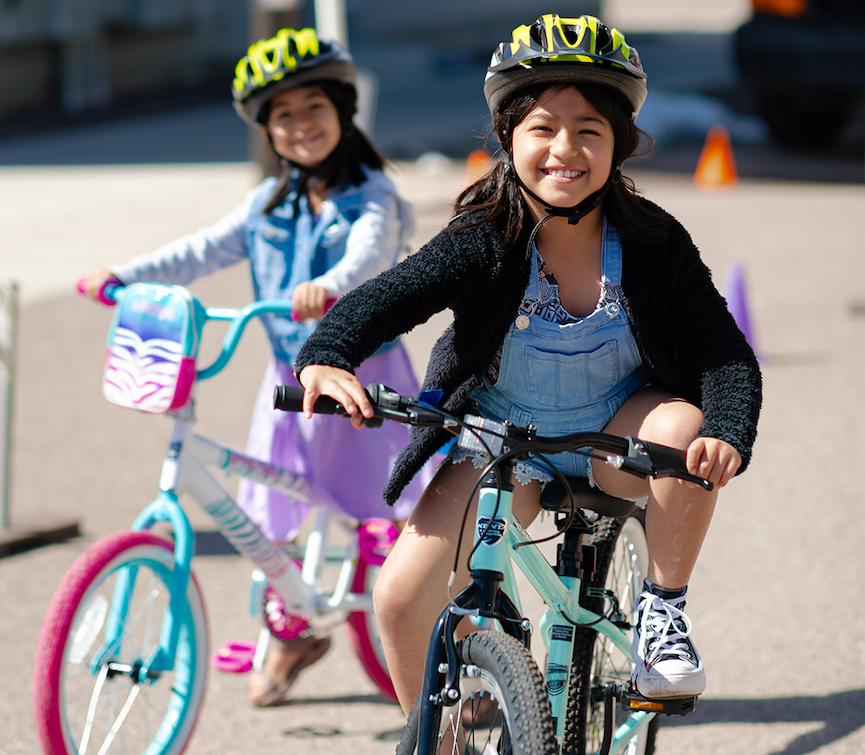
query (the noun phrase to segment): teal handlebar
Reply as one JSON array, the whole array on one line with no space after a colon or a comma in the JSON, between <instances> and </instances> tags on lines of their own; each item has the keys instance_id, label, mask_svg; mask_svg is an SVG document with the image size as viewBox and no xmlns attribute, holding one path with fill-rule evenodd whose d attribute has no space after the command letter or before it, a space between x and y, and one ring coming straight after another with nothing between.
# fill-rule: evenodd
<instances>
[{"instance_id":1,"label":"teal handlebar","mask_svg":"<svg viewBox=\"0 0 865 755\"><path fill-rule=\"evenodd\" d=\"M197 380L202 380L210 378L218 374L229 362L249 321L266 314L276 314L290 317L292 313L291 303L287 301L265 301L256 302L241 309L219 308L205 308L206 320L230 321L231 325L223 340L222 349L214 361L206 367L197 370L196 375Z\"/></svg>"},{"instance_id":2,"label":"teal handlebar","mask_svg":"<svg viewBox=\"0 0 865 755\"><path fill-rule=\"evenodd\" d=\"M246 326L251 319L267 314L274 314L293 318L292 302L285 300L266 300L255 302L241 309L214 307L204 308L195 296L190 294L195 302L195 306L201 323L211 320L223 321L232 323L223 341L222 349L214 361L209 366L196 370L196 380L202 380L210 378L220 373L232 358ZM104 283L100 292L99 298L104 304L112 306L123 297L126 286L117 279L113 278ZM86 295L85 278L81 277L76 282L76 287L79 293ZM334 303L335 299L329 299L325 306L325 312Z\"/></svg>"}]
</instances>

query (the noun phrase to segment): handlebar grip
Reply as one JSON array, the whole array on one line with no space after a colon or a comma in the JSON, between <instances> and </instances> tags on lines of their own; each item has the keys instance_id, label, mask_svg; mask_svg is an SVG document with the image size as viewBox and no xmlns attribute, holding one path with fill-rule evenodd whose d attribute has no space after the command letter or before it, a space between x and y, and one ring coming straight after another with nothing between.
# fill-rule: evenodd
<instances>
[{"instance_id":1,"label":"handlebar grip","mask_svg":"<svg viewBox=\"0 0 865 755\"><path fill-rule=\"evenodd\" d=\"M714 487L713 483L686 472L687 468L686 451L647 441L641 441L651 460L654 467L660 470L677 470L675 476L679 479L699 485L710 492Z\"/></svg>"},{"instance_id":2,"label":"handlebar grip","mask_svg":"<svg viewBox=\"0 0 865 755\"><path fill-rule=\"evenodd\" d=\"M647 441L641 441L641 444L647 452L655 467L668 469L668 468L686 470L686 453L682 450Z\"/></svg>"},{"instance_id":3,"label":"handlebar grip","mask_svg":"<svg viewBox=\"0 0 865 755\"><path fill-rule=\"evenodd\" d=\"M324 313L325 315L337 300L337 298L328 298L325 303L323 315ZM300 322L300 320L296 313L292 312L291 319L296 322Z\"/></svg>"},{"instance_id":4,"label":"handlebar grip","mask_svg":"<svg viewBox=\"0 0 865 755\"><path fill-rule=\"evenodd\" d=\"M98 296L98 301L107 306L116 306L115 292L123 286L118 278L109 278L101 286ZM83 295L87 295L86 286L86 278L83 276L76 281L76 290Z\"/></svg>"},{"instance_id":5,"label":"handlebar grip","mask_svg":"<svg viewBox=\"0 0 865 755\"><path fill-rule=\"evenodd\" d=\"M275 386L273 403L274 409L290 412L302 412L304 390L301 386L279 385ZM320 396L316 401L313 408L314 413L323 414L334 414L347 415L342 405L329 396Z\"/></svg>"}]
</instances>

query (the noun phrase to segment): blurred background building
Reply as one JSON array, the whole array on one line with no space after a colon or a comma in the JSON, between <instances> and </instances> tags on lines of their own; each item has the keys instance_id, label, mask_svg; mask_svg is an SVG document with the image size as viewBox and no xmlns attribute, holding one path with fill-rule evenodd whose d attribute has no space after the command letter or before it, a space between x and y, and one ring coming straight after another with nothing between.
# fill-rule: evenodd
<instances>
[{"instance_id":1,"label":"blurred background building","mask_svg":"<svg viewBox=\"0 0 865 755\"><path fill-rule=\"evenodd\" d=\"M252 38L258 39L287 24L316 25L315 0L0 0L0 124L27 117L55 114L62 117L102 111L140 98L168 100L172 97L225 97L234 67ZM423 5L397 0L347 0L344 6L350 37L361 41L371 66L403 60L401 64L416 65L420 55L439 66L457 65L474 56L489 58L489 39L505 38L515 26L548 11L548 3L537 0L442 0ZM578 2L579 12L598 13L600 0Z\"/></svg>"},{"instance_id":2,"label":"blurred background building","mask_svg":"<svg viewBox=\"0 0 865 755\"><path fill-rule=\"evenodd\" d=\"M283 26L312 26L347 43L360 67L361 125L390 158L411 159L431 149L458 156L480 143L490 126L480 83L495 42L509 38L513 28L552 10L574 15L590 12L623 29L639 50L649 75L651 95L640 121L661 145L686 137L701 140L710 124L724 120L734 141L754 143L769 135L780 145L811 149L853 145L861 157L865 111L865 0L625 0L439 0L428 4L399 0L0 0L0 139L128 115L177 111L200 104L221 103L230 122L230 85L235 65L252 40L270 36ZM263 163L260 140L250 139L254 160ZM820 123L820 138L815 138L814 122ZM239 121L233 130L245 134Z\"/></svg>"},{"instance_id":3,"label":"blurred background building","mask_svg":"<svg viewBox=\"0 0 865 755\"><path fill-rule=\"evenodd\" d=\"M0 119L39 113L76 113L103 109L127 98L169 90L179 92L220 80L224 88L227 72L248 38L248 9L245 0L0 0Z\"/></svg>"}]
</instances>

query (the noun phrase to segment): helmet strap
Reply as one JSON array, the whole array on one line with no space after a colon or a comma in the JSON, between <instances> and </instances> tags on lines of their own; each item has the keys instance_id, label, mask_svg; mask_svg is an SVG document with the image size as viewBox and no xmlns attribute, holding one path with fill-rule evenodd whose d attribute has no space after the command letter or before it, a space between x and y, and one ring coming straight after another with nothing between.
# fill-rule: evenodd
<instances>
[{"instance_id":1,"label":"helmet strap","mask_svg":"<svg viewBox=\"0 0 865 755\"><path fill-rule=\"evenodd\" d=\"M526 260L530 257L535 239L541 227L549 220L554 217L567 217L569 225L576 225L584 217L598 207L614 183L620 180L622 173L620 164L616 164L604 185L597 191L576 205L569 208L555 207L544 201L528 188L516 173L510 153L505 153L502 157L505 167L506 174L516 181L525 192L542 206L547 214L532 228L526 247L525 256Z\"/></svg>"},{"instance_id":2,"label":"helmet strap","mask_svg":"<svg viewBox=\"0 0 865 755\"><path fill-rule=\"evenodd\" d=\"M574 206L565 208L553 206L543 200L528 188L519 176L513 166L511 156L507 154L506 171L530 197L540 204L549 217L567 217L569 225L577 225L580 220L599 206L614 183L621 178L621 165L617 164L611 172L604 185L598 190Z\"/></svg>"}]
</instances>

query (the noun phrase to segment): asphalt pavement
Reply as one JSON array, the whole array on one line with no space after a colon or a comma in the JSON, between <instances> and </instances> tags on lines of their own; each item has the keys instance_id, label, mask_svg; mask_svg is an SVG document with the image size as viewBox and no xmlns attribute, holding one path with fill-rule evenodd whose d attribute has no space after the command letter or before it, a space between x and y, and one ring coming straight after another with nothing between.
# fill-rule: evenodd
<instances>
[{"instance_id":1,"label":"asphalt pavement","mask_svg":"<svg viewBox=\"0 0 865 755\"><path fill-rule=\"evenodd\" d=\"M694 715L662 722L658 752L712 755L862 755L865 748L865 613L859 576L865 572L859 446L865 431L865 199L861 158L786 155L758 140L733 142L740 164L771 166L761 175L741 170L739 183L713 192L699 191L692 181L700 140L671 141L665 161L632 170L639 188L679 218L691 232L723 291L736 262L742 265L753 340L764 367L765 403L752 468L724 491L688 594L696 641L707 668L710 684ZM149 122L102 124L68 134L53 133L0 143L0 217L4 231L0 274L20 280L22 291L13 445L12 527L25 528L75 520L83 535L0 559L0 755L32 755L38 751L32 724L31 683L37 634L53 590L76 556L98 538L126 526L155 494L169 423L119 409L102 400L99 383L110 312L72 294L72 281L91 266L127 258L218 217L233 206L257 178L256 167L240 156L216 163L206 143L228 122L202 107L193 112L155 114ZM299 680L290 703L274 709L253 710L244 703L245 676L213 672L190 755L353 752L374 755L393 752L401 723L400 710L380 698L357 664L340 629L329 654ZM189 513L204 545L195 567L204 591L213 645L229 638L255 638L259 622L246 614L249 567L219 545L211 523L193 507ZM200 386L200 431L242 447L251 407L267 357L263 335L253 328L233 363L217 380ZM427 143L393 167L393 176L418 210L420 222L412 244L420 244L447 220L449 204L463 182L464 160L444 158L440 145ZM120 164L87 164L80 155L129 143L133 128L139 149L173 150L184 133L204 158L191 164L128 160ZM242 306L251 296L246 270L227 270L192 286L207 306ZM435 318L406 339L418 370L444 320ZM214 332L204 346L205 356L222 334ZM76 155L80 158L52 161L46 155Z\"/></svg>"}]
</instances>

